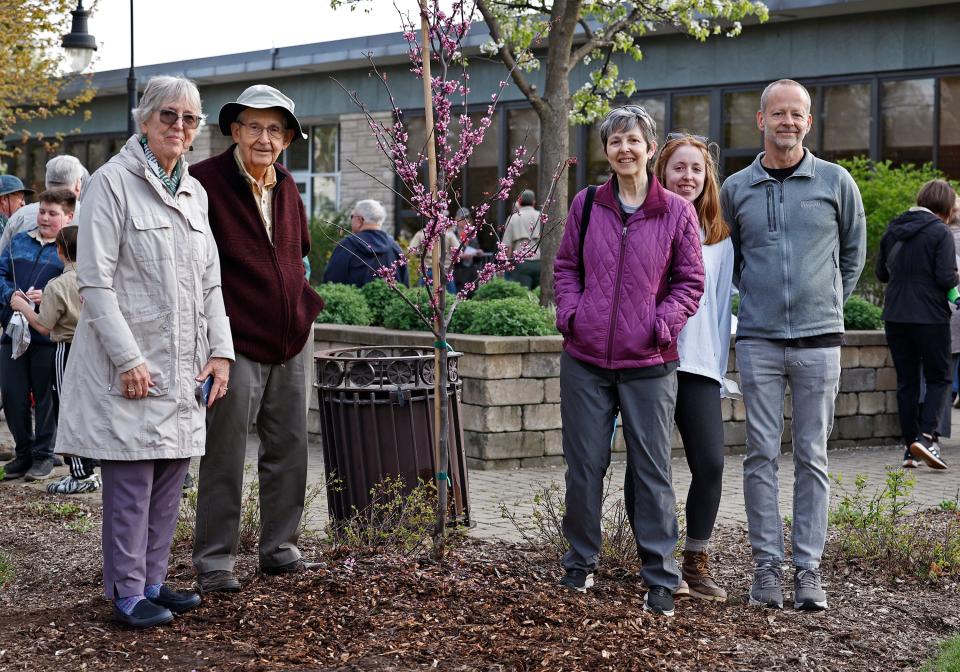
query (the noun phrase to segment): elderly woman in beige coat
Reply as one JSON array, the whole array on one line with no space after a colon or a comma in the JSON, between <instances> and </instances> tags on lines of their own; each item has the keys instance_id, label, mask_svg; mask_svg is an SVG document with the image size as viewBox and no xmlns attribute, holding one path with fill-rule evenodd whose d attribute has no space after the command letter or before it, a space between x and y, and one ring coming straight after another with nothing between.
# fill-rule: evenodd
<instances>
[{"instance_id":1,"label":"elderly woman in beige coat","mask_svg":"<svg viewBox=\"0 0 960 672\"><path fill-rule=\"evenodd\" d=\"M114 603L114 620L140 629L164 623L201 603L197 593L175 591L165 584L169 551L177 518L181 488L191 458L205 452L205 408L227 393L230 364L234 357L231 335L221 293L218 251L208 224L206 191L189 175L184 157L202 120L199 91L188 79L159 76L149 80L139 107L133 113L142 133L131 137L121 151L89 179L79 220L77 275L83 306L65 376L57 450L102 461L104 593Z\"/></svg>"}]
</instances>

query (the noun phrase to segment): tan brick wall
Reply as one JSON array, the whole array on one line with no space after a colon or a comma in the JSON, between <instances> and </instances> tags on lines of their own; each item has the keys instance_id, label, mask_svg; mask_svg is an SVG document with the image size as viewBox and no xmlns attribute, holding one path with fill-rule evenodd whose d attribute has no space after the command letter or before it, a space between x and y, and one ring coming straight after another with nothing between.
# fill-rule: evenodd
<instances>
[{"instance_id":1,"label":"tan brick wall","mask_svg":"<svg viewBox=\"0 0 960 672\"><path fill-rule=\"evenodd\" d=\"M394 174L388 161L379 148L364 114L355 113L340 116L340 208L349 208L357 201L363 199L374 199L379 201L388 212L383 228L392 235L395 227L394 195L390 188L382 185L393 186ZM375 119L389 126L392 117L389 112L374 114Z\"/></svg>"},{"instance_id":2,"label":"tan brick wall","mask_svg":"<svg viewBox=\"0 0 960 672\"><path fill-rule=\"evenodd\" d=\"M562 464L562 437L559 406L559 356L561 345L560 337L516 338L453 335L447 338L456 350L464 353L458 368L462 379L463 423L466 452L470 468L493 469ZM897 444L899 429L896 406L895 375L882 332L855 332L846 334L847 343L842 350L843 367L830 448ZM433 339L429 334L335 325L317 325L316 349L357 345L429 344ZM724 444L729 453L742 453L745 448L745 411L742 401L723 400ZM783 444L789 450L792 410L789 393L785 399ZM613 448L621 460L624 449L622 431L618 426ZM681 454L683 444L675 430L671 444L676 454ZM731 347L729 377L738 378L734 353ZM311 432L320 426L315 404L311 413Z\"/></svg>"}]
</instances>

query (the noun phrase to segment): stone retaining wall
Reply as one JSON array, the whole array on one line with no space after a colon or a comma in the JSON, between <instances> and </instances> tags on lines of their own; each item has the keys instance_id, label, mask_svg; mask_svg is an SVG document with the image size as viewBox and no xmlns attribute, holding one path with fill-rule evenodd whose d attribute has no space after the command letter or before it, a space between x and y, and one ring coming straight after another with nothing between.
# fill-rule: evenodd
<instances>
[{"instance_id":1,"label":"stone retaining wall","mask_svg":"<svg viewBox=\"0 0 960 672\"><path fill-rule=\"evenodd\" d=\"M504 337L451 335L448 339L454 348L464 354L459 363L462 381L463 427L470 468L491 469L563 464L561 436L559 374L560 337ZM830 447L893 445L899 441L895 388L896 378L883 332L848 332L842 352L843 369ZM373 328L318 324L315 333L315 350L360 345L432 345L433 337L425 332L408 332ZM744 409L741 401L723 400L725 444L729 453L743 453L745 436ZM319 432L319 417L315 394L310 411L310 432ZM790 444L790 396L786 401L783 443ZM731 346L728 375L737 379L735 355ZM620 454L625 449L619 427L613 450ZM672 442L675 452L683 449L676 431Z\"/></svg>"}]
</instances>

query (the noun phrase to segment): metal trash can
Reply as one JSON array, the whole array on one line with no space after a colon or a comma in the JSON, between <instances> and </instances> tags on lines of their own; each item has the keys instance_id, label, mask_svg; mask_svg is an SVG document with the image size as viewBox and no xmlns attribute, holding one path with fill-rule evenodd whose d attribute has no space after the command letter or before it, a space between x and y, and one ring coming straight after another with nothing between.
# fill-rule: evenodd
<instances>
[{"instance_id":1,"label":"metal trash can","mask_svg":"<svg viewBox=\"0 0 960 672\"><path fill-rule=\"evenodd\" d=\"M434 459L434 352L432 348L403 346L399 347L354 347L322 351L315 354L315 359L325 470L328 482L336 481L336 486L327 488L329 513L334 523L344 522L356 513L367 510L370 503L370 490L389 476L402 478L406 495L421 481L433 483L438 467ZM458 372L459 353L448 353L449 447L448 525L469 526L468 482L460 403L462 385Z\"/></svg>"}]
</instances>

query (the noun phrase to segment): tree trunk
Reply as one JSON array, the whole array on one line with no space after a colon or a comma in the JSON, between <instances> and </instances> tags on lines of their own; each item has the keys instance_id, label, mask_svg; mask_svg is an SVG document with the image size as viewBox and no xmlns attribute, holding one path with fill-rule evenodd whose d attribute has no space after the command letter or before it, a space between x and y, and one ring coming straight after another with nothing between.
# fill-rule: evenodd
<instances>
[{"instance_id":1,"label":"tree trunk","mask_svg":"<svg viewBox=\"0 0 960 672\"><path fill-rule=\"evenodd\" d=\"M558 104L548 99L540 119L542 143L541 150L541 168L539 178L538 193L545 197L549 190L556 166L570 156L569 137L569 105L567 91L563 90L562 96L564 100ZM547 211L547 218L540 244L541 262L541 305L547 306L554 303L554 281L553 264L564 230L562 223L567 214L569 198L568 189L568 174L564 171L555 187L552 203Z\"/></svg>"},{"instance_id":2,"label":"tree trunk","mask_svg":"<svg viewBox=\"0 0 960 672\"><path fill-rule=\"evenodd\" d=\"M569 158L569 113L571 104L569 92L569 78L571 67L571 48L580 13L581 0L555 0L551 12L552 25L548 39L542 109L538 110L541 126L541 155L542 159L539 183L541 198L545 198L558 163ZM567 174L564 170L554 192L553 204L548 210L548 222L541 240L541 304L546 306L554 303L554 285L553 264L563 233L562 223L566 217L568 206Z\"/></svg>"}]
</instances>

